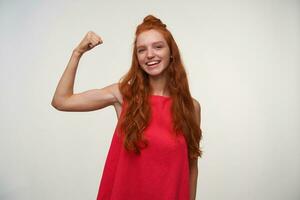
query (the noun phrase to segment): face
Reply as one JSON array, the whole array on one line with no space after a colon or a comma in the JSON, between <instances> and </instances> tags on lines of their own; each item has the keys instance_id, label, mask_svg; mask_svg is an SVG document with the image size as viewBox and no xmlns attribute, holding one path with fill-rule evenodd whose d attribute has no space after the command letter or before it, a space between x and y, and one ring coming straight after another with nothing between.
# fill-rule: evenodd
<instances>
[{"instance_id":1,"label":"face","mask_svg":"<svg viewBox=\"0 0 300 200\"><path fill-rule=\"evenodd\" d=\"M137 48L137 56L140 67L149 75L151 76L155 76L162 75L165 70L169 65L170 61L170 50L168 45L162 34L158 31L151 29L153 30L145 31L143 32L138 35L136 44Z\"/></svg>"}]
</instances>

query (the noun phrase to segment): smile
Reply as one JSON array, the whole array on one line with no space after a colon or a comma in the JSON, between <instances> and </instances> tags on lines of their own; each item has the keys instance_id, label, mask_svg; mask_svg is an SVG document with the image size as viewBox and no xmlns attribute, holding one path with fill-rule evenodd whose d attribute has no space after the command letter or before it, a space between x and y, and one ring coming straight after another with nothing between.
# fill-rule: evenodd
<instances>
[{"instance_id":1,"label":"smile","mask_svg":"<svg viewBox=\"0 0 300 200\"><path fill-rule=\"evenodd\" d=\"M162 61L158 60L156 61L152 61L146 62L146 65L149 66L153 66L158 64Z\"/></svg>"}]
</instances>

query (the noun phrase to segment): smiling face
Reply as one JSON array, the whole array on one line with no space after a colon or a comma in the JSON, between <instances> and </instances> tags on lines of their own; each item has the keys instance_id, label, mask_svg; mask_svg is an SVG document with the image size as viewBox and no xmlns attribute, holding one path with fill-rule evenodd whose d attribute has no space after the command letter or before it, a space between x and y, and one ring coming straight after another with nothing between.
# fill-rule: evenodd
<instances>
[{"instance_id":1,"label":"smiling face","mask_svg":"<svg viewBox=\"0 0 300 200\"><path fill-rule=\"evenodd\" d=\"M165 39L162 34L158 31L151 29L152 30L145 31L139 34L137 38L136 45L137 52L136 52L138 60L140 66L147 74L151 76L155 76L162 75L165 70L169 65L170 61L170 49Z\"/></svg>"}]
</instances>

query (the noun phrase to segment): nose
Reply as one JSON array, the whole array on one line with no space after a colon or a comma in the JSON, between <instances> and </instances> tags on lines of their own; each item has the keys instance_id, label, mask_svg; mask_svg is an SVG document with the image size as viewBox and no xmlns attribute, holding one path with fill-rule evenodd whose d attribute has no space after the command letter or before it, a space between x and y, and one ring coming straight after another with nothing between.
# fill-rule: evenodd
<instances>
[{"instance_id":1,"label":"nose","mask_svg":"<svg viewBox=\"0 0 300 200\"><path fill-rule=\"evenodd\" d=\"M154 57L154 51L153 53L152 49L149 49L147 52L147 58L150 59Z\"/></svg>"}]
</instances>

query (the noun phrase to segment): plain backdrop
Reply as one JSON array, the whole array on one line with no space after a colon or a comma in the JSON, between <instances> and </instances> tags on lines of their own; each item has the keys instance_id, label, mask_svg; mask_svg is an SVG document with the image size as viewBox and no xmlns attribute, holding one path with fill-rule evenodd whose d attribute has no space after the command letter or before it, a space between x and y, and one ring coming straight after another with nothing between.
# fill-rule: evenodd
<instances>
[{"instance_id":1,"label":"plain backdrop","mask_svg":"<svg viewBox=\"0 0 300 200\"><path fill-rule=\"evenodd\" d=\"M74 49L88 31L92 30L103 38L104 43L84 55L79 63L74 92L81 92L89 89L100 88L118 81L127 71L130 65L135 28L148 13L159 17L168 27L178 44L188 75L192 95L201 103L203 139L201 143L204 153L199 162L199 173L197 189L197 200L300 200L300 194L300 93L300 2L295 0L268 0L230 1L214 0L176 1L172 0L80 1L33 1L0 0L0 85L1 91L0 162L0 200L95 200L97 193L106 157L117 120L113 107L91 112L63 112L55 110L50 104L58 82Z\"/></svg>"}]
</instances>

